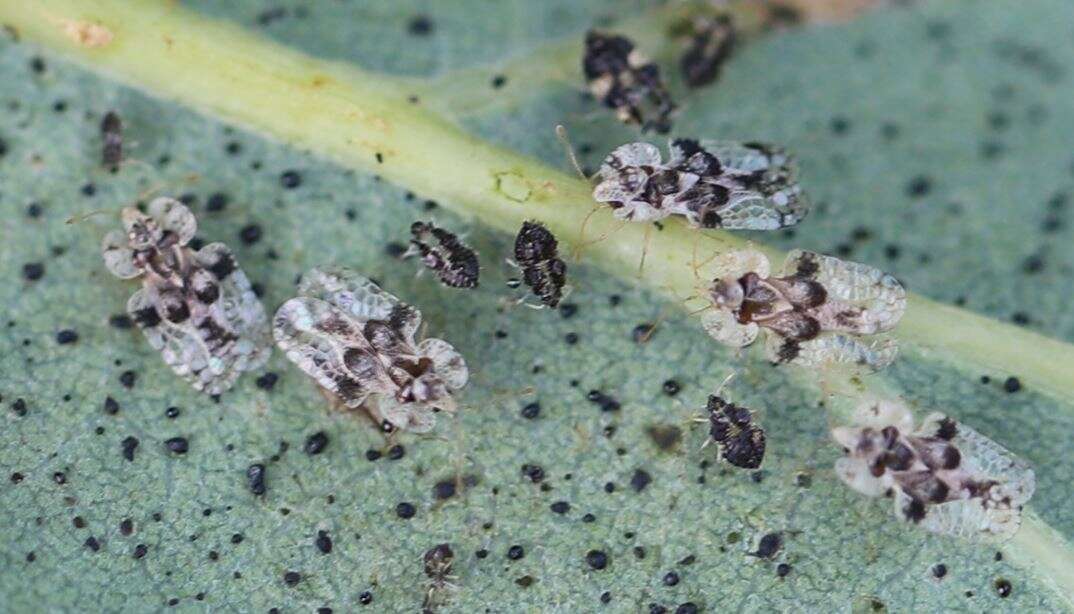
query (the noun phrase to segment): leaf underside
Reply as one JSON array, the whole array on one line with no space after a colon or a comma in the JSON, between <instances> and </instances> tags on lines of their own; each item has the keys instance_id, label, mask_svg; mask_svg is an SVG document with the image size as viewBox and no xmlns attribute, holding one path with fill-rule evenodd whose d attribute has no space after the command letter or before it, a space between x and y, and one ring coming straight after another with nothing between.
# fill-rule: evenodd
<instances>
[{"instance_id":1,"label":"leaf underside","mask_svg":"<svg viewBox=\"0 0 1074 614\"><path fill-rule=\"evenodd\" d=\"M0 44L0 140L0 280L0 393L4 407L0 462L6 473L0 495L0 606L9 611L45 608L155 609L176 598L184 607L351 611L368 590L378 610L415 611L425 594L421 554L440 542L453 544L457 586L445 611L632 610L691 601L708 610L856 609L1049 611L1061 608L1042 582L997 556L997 549L932 537L895 522L889 500L866 501L837 482L825 413L778 368L739 359L703 338L695 321L675 310L645 345L632 340L634 326L658 319L665 305L640 288L571 262L574 313L497 308L511 270L500 263L512 239L463 222L391 186L122 88L46 56L38 73L33 49L7 40ZM886 268L917 292L1002 319L1027 316L1029 328L1074 341L1074 313L1069 309L1074 233L1060 195L1073 188L1074 48L1061 2L1006 3L994 1L926 4L874 13L853 24L775 34L742 48L716 85L684 99L676 134L778 141L801 156L805 186L819 206L794 232L763 237L783 248L800 247L836 253ZM431 437L403 436L404 458L367 460L366 451L388 448L364 418L332 412L309 380L276 352L264 371L279 375L270 391L249 374L216 405L176 378L135 330L109 325L136 286L112 278L99 262L99 238L118 223L112 209L153 187L193 196L202 239L229 243L270 311L292 295L296 276L320 263L349 264L422 310L431 332L464 353L473 372L457 422L444 418ZM643 2L473 2L434 5L415 1L352 5L320 3L262 20L270 4L190 2L311 53L397 74L424 76L480 65L583 30L606 16L633 15ZM1035 464L1039 480L1032 508L1065 537L1074 537L1073 460L1065 453L1074 412L1027 391L1005 393L1003 380L981 383L940 364L901 359L889 372L912 402L957 416ZM551 126L566 122L575 143L593 147L583 162L594 168L605 151L636 136L579 96L579 83L563 82L539 91L493 87L490 67L488 96L516 96L510 105L460 120L482 137L564 166ZM449 290L385 253L387 241L405 241L411 221L430 218L467 236L483 258L482 287L471 292ZM757 411L769 434L768 458L754 475L717 464L702 427L690 422L711 390L733 369L740 371L727 396ZM98 124L111 108L124 119L131 163L113 175L99 167ZM245 469L254 462L267 464L267 494L258 499L246 487ZM782 531L784 545L771 561L750 556L763 534ZM436 500L434 485L459 475L472 479L451 498ZM301 450L308 434L326 432L330 445L316 457ZM585 398L591 389L613 396L623 408L609 413ZM177 435L189 438L189 453L171 455L162 442ZM594 571L585 561L589 549L608 553L608 568ZM522 475L524 463L542 466L545 487ZM328 531L334 548L324 555L314 545L318 530ZM410 31L416 15L427 15L432 29L424 36ZM140 440L131 463L120 453L126 437ZM101 208L111 211L69 226L68 217ZM653 478L639 493L630 483L637 469ZM42 279L25 279L26 263L44 263ZM240 231L259 224L261 239L244 244ZM280 175L298 170L301 185L283 188ZM536 400L541 414L529 421L519 409ZM228 197L223 211L206 210L217 192ZM399 502L416 505L413 519L397 517ZM56 333L76 330L76 343L58 345ZM682 385L674 398L661 390L668 378ZM1006 600L994 588L1001 578L1014 586ZM107 395L121 406L114 416L102 410ZM132 389L119 382L128 369L137 375ZM505 554L516 543L526 552L518 561ZM287 570L302 574L293 587L283 581ZM669 570L682 578L672 587L662 581ZM565 514L550 511L556 501L570 502Z\"/></svg>"}]
</instances>

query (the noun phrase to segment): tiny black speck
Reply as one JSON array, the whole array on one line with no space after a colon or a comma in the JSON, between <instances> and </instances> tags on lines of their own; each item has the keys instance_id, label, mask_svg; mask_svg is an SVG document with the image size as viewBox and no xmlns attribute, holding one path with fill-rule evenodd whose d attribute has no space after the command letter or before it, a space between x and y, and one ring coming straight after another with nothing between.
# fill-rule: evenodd
<instances>
[{"instance_id":1,"label":"tiny black speck","mask_svg":"<svg viewBox=\"0 0 1074 614\"><path fill-rule=\"evenodd\" d=\"M456 493L456 487L455 480L450 479L448 480L443 480L435 484L433 490L434 498L441 500L447 499L453 497Z\"/></svg>"},{"instance_id":2,"label":"tiny black speck","mask_svg":"<svg viewBox=\"0 0 1074 614\"><path fill-rule=\"evenodd\" d=\"M520 413L522 417L530 420L535 419L539 416L541 409L539 402L533 402L526 405L522 408Z\"/></svg>"},{"instance_id":3,"label":"tiny black speck","mask_svg":"<svg viewBox=\"0 0 1074 614\"><path fill-rule=\"evenodd\" d=\"M301 573L294 571L287 571L284 575L284 582L289 586L294 586L298 584L301 580Z\"/></svg>"},{"instance_id":4,"label":"tiny black speck","mask_svg":"<svg viewBox=\"0 0 1074 614\"><path fill-rule=\"evenodd\" d=\"M134 460L134 453L139 444L139 440L131 435L122 440L121 444L122 454L125 459L131 462Z\"/></svg>"},{"instance_id":5,"label":"tiny black speck","mask_svg":"<svg viewBox=\"0 0 1074 614\"><path fill-rule=\"evenodd\" d=\"M669 396L674 396L680 392L681 388L680 384L676 380L672 379L668 379L663 382L662 386L663 392Z\"/></svg>"},{"instance_id":6,"label":"tiny black speck","mask_svg":"<svg viewBox=\"0 0 1074 614\"><path fill-rule=\"evenodd\" d=\"M372 462L377 460L381 458L383 454L379 451L374 449L368 449L365 455L367 460Z\"/></svg>"},{"instance_id":7,"label":"tiny black speck","mask_svg":"<svg viewBox=\"0 0 1074 614\"><path fill-rule=\"evenodd\" d=\"M579 340L579 336L576 332L571 332L566 334L564 338L565 342L569 345L575 345Z\"/></svg>"},{"instance_id":8,"label":"tiny black speck","mask_svg":"<svg viewBox=\"0 0 1074 614\"><path fill-rule=\"evenodd\" d=\"M946 565L942 564L937 564L932 567L932 574L935 578L940 579L946 576L947 572Z\"/></svg>"},{"instance_id":9,"label":"tiny black speck","mask_svg":"<svg viewBox=\"0 0 1074 614\"><path fill-rule=\"evenodd\" d=\"M393 258L401 258L408 248L403 244L396 242L390 242L385 245L384 250L387 255Z\"/></svg>"},{"instance_id":10,"label":"tiny black speck","mask_svg":"<svg viewBox=\"0 0 1074 614\"><path fill-rule=\"evenodd\" d=\"M513 560L519 560L523 558L525 554L524 549L521 545L513 545L507 550L507 555L508 559Z\"/></svg>"},{"instance_id":11,"label":"tiny black speck","mask_svg":"<svg viewBox=\"0 0 1074 614\"><path fill-rule=\"evenodd\" d=\"M399 518L406 519L412 518L416 513L416 509L414 505L408 502L401 502L395 507L396 514Z\"/></svg>"},{"instance_id":12,"label":"tiny black speck","mask_svg":"<svg viewBox=\"0 0 1074 614\"><path fill-rule=\"evenodd\" d=\"M132 370L127 370L120 374L119 379L120 383L127 389L133 388L136 381L137 375Z\"/></svg>"},{"instance_id":13,"label":"tiny black speck","mask_svg":"<svg viewBox=\"0 0 1074 614\"><path fill-rule=\"evenodd\" d=\"M140 559L144 557L147 553L148 549L145 544L138 544L135 548L132 556L136 559Z\"/></svg>"},{"instance_id":14,"label":"tiny black speck","mask_svg":"<svg viewBox=\"0 0 1074 614\"><path fill-rule=\"evenodd\" d=\"M78 341L79 336L76 331L69 329L60 330L56 335L56 342L61 345L72 344Z\"/></svg>"},{"instance_id":15,"label":"tiny black speck","mask_svg":"<svg viewBox=\"0 0 1074 614\"><path fill-rule=\"evenodd\" d=\"M907 194L912 197L918 198L926 196L930 191L932 186L931 181L927 176L917 176L910 181L907 185Z\"/></svg>"},{"instance_id":16,"label":"tiny black speck","mask_svg":"<svg viewBox=\"0 0 1074 614\"><path fill-rule=\"evenodd\" d=\"M654 331L655 325L651 323L643 323L636 326L632 331L632 339L634 342L639 344L648 342L651 338Z\"/></svg>"},{"instance_id":17,"label":"tiny black speck","mask_svg":"<svg viewBox=\"0 0 1074 614\"><path fill-rule=\"evenodd\" d=\"M697 614L699 610L698 606L692 602L686 602L680 605L675 609L675 614Z\"/></svg>"},{"instance_id":18,"label":"tiny black speck","mask_svg":"<svg viewBox=\"0 0 1074 614\"><path fill-rule=\"evenodd\" d=\"M180 408L173 406L167 408L165 413L166 417L170 419L174 419L178 417L181 413Z\"/></svg>"},{"instance_id":19,"label":"tiny black speck","mask_svg":"<svg viewBox=\"0 0 1074 614\"><path fill-rule=\"evenodd\" d=\"M109 323L112 327L123 330L130 329L134 323L127 314L116 314L109 317Z\"/></svg>"},{"instance_id":20,"label":"tiny black speck","mask_svg":"<svg viewBox=\"0 0 1074 614\"><path fill-rule=\"evenodd\" d=\"M641 469L637 469L632 476L630 482L631 486L636 492L640 492L646 488L652 481L651 475L647 472Z\"/></svg>"},{"instance_id":21,"label":"tiny black speck","mask_svg":"<svg viewBox=\"0 0 1074 614\"><path fill-rule=\"evenodd\" d=\"M320 552L324 554L328 554L331 553L333 546L332 540L327 531L319 530L315 540L315 545Z\"/></svg>"},{"instance_id":22,"label":"tiny black speck","mask_svg":"<svg viewBox=\"0 0 1074 614\"><path fill-rule=\"evenodd\" d=\"M778 552L782 544L782 537L780 533L776 532L764 535L759 542L757 551L753 554L760 558L771 558Z\"/></svg>"},{"instance_id":23,"label":"tiny black speck","mask_svg":"<svg viewBox=\"0 0 1074 614\"><path fill-rule=\"evenodd\" d=\"M387 453L387 458L394 461L402 459L405 455L405 447L399 444L397 444L390 447Z\"/></svg>"},{"instance_id":24,"label":"tiny black speck","mask_svg":"<svg viewBox=\"0 0 1074 614\"><path fill-rule=\"evenodd\" d=\"M16 416L22 417L27 414L27 406L25 400L21 398L17 398L11 405L12 412L16 414Z\"/></svg>"},{"instance_id":25,"label":"tiny black speck","mask_svg":"<svg viewBox=\"0 0 1074 614\"><path fill-rule=\"evenodd\" d=\"M104 411L108 414L113 415L117 414L120 408L118 402L113 399L112 397L108 396L105 400L103 407Z\"/></svg>"},{"instance_id":26,"label":"tiny black speck","mask_svg":"<svg viewBox=\"0 0 1074 614\"><path fill-rule=\"evenodd\" d=\"M1004 390L1008 393L1014 393L1019 392L1022 388L1022 386L1019 379L1015 377L1008 377L1004 383Z\"/></svg>"},{"instance_id":27,"label":"tiny black speck","mask_svg":"<svg viewBox=\"0 0 1074 614\"><path fill-rule=\"evenodd\" d=\"M432 33L434 26L433 22L428 16L422 15L417 15L410 20L407 27L408 32L415 36L426 36Z\"/></svg>"},{"instance_id":28,"label":"tiny black speck","mask_svg":"<svg viewBox=\"0 0 1074 614\"><path fill-rule=\"evenodd\" d=\"M187 439L183 437L175 437L169 439L164 442L168 450L176 454L185 454L189 448L189 444Z\"/></svg>"},{"instance_id":29,"label":"tiny black speck","mask_svg":"<svg viewBox=\"0 0 1074 614\"><path fill-rule=\"evenodd\" d=\"M270 391L273 389L279 378L277 374L273 372L268 372L258 377L255 382L258 388L263 390Z\"/></svg>"},{"instance_id":30,"label":"tiny black speck","mask_svg":"<svg viewBox=\"0 0 1074 614\"><path fill-rule=\"evenodd\" d=\"M304 446L304 451L309 455L316 455L321 453L329 443L329 439L327 435L324 431L319 431L307 437Z\"/></svg>"},{"instance_id":31,"label":"tiny black speck","mask_svg":"<svg viewBox=\"0 0 1074 614\"><path fill-rule=\"evenodd\" d=\"M541 466L527 463L522 465L521 470L522 474L533 482L536 483L542 482L546 474Z\"/></svg>"},{"instance_id":32,"label":"tiny black speck","mask_svg":"<svg viewBox=\"0 0 1074 614\"><path fill-rule=\"evenodd\" d=\"M570 506L569 502L565 501L558 501L551 504L550 508L554 513L561 514L565 514L570 511Z\"/></svg>"},{"instance_id":33,"label":"tiny black speck","mask_svg":"<svg viewBox=\"0 0 1074 614\"><path fill-rule=\"evenodd\" d=\"M245 244L250 245L257 243L262 237L262 228L257 224L251 224L242 228L240 232L240 238Z\"/></svg>"},{"instance_id":34,"label":"tiny black speck","mask_svg":"<svg viewBox=\"0 0 1074 614\"><path fill-rule=\"evenodd\" d=\"M95 537L91 536L86 539L84 543L85 547L94 552L98 552L100 549L100 543Z\"/></svg>"},{"instance_id":35,"label":"tiny black speck","mask_svg":"<svg viewBox=\"0 0 1074 614\"><path fill-rule=\"evenodd\" d=\"M359 603L362 605L368 605L373 602L373 597L372 593L368 591L363 591L359 596Z\"/></svg>"},{"instance_id":36,"label":"tiny black speck","mask_svg":"<svg viewBox=\"0 0 1074 614\"><path fill-rule=\"evenodd\" d=\"M664 575L662 582L667 586L675 586L679 583L680 579L679 575L676 572L672 571Z\"/></svg>"},{"instance_id":37,"label":"tiny black speck","mask_svg":"<svg viewBox=\"0 0 1074 614\"><path fill-rule=\"evenodd\" d=\"M608 557L603 551L597 550L590 550L586 555L586 562L593 570L602 570L606 568L608 563Z\"/></svg>"},{"instance_id":38,"label":"tiny black speck","mask_svg":"<svg viewBox=\"0 0 1074 614\"><path fill-rule=\"evenodd\" d=\"M247 469L246 474L248 487L253 494L260 496L266 493L265 477L266 469L264 464L251 464Z\"/></svg>"},{"instance_id":39,"label":"tiny black speck","mask_svg":"<svg viewBox=\"0 0 1074 614\"><path fill-rule=\"evenodd\" d=\"M498 89L502 87L506 84L507 80L506 76L502 75L496 75L491 79L491 84L494 89Z\"/></svg>"},{"instance_id":40,"label":"tiny black speck","mask_svg":"<svg viewBox=\"0 0 1074 614\"><path fill-rule=\"evenodd\" d=\"M42 278L45 272L45 267L43 263L37 262L31 262L23 265L22 272L24 278L29 281L36 281Z\"/></svg>"},{"instance_id":41,"label":"tiny black speck","mask_svg":"<svg viewBox=\"0 0 1074 614\"><path fill-rule=\"evenodd\" d=\"M1001 598L1006 598L1011 594L1012 590L1012 586L1010 582L1002 578L998 579L994 582L994 586L997 593Z\"/></svg>"},{"instance_id":42,"label":"tiny black speck","mask_svg":"<svg viewBox=\"0 0 1074 614\"><path fill-rule=\"evenodd\" d=\"M792 570L791 565L784 563L780 563L777 567L776 572L779 577L783 578L790 574Z\"/></svg>"},{"instance_id":43,"label":"tiny black speck","mask_svg":"<svg viewBox=\"0 0 1074 614\"><path fill-rule=\"evenodd\" d=\"M229 196L226 194L221 192L217 192L210 195L207 201L206 208L208 212L216 212L223 211L229 203Z\"/></svg>"},{"instance_id":44,"label":"tiny black speck","mask_svg":"<svg viewBox=\"0 0 1074 614\"><path fill-rule=\"evenodd\" d=\"M297 170L287 170L280 174L280 185L286 189L294 189L300 186L302 182L302 176Z\"/></svg>"}]
</instances>

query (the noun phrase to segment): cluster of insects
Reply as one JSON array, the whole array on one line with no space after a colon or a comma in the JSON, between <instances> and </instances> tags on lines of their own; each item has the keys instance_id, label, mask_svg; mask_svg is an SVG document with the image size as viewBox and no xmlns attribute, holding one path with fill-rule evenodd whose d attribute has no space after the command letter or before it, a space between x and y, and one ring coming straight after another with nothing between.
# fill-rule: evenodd
<instances>
[{"instance_id":1,"label":"cluster of insects","mask_svg":"<svg viewBox=\"0 0 1074 614\"><path fill-rule=\"evenodd\" d=\"M336 406L363 411L385 432L427 432L435 426L437 413L457 411L456 396L470 376L464 357L446 340L424 337L421 312L354 271L339 267L314 268L301 277L296 296L280 306L271 322L230 250L220 242L192 249L197 223L189 208L172 198L157 198L144 207L125 207L120 214L124 230L107 233L101 250L107 269L117 277L142 281L126 305L129 314L174 371L198 389L214 396L228 390L242 373L264 365L274 339L289 360L314 379ZM894 277L869 266L803 250L793 250L775 275L765 253L751 248L715 255L717 275L703 290L702 328L719 343L734 348L748 347L764 335L764 351L771 362L815 368L842 364L879 370L893 362L899 349L890 335L906 308L906 291ZM832 431L847 455L836 463L836 473L849 487L868 495L893 497L898 516L936 532L968 536L1010 537L1020 524L1020 510L1034 490L1034 472L997 444L937 413L915 428L910 410L899 403L884 401L861 407L853 424ZM658 147L641 141L619 146L604 159L591 196L623 221L656 222L675 215L697 229L775 230L799 223L811 207L799 184L796 161L781 148L764 143L671 139L666 163ZM591 31L586 36L583 66L590 92L625 122L667 133L674 108L657 68L625 37ZM509 263L521 273L507 282L513 290L525 286L542 307L555 308L570 289L557 238L541 223L528 219L518 231ZM478 288L481 267L478 253L453 233L430 222L415 221L404 257L415 257L448 288ZM715 443L721 459L739 468L756 469L764 459L767 436L749 409L724 400L718 389L707 401L708 443ZM735 30L727 18L712 17L693 22L681 66L690 87L712 82L734 47ZM425 552L425 571L431 581L424 608L431 610L449 583L454 554L447 543ZM122 121L110 112L101 123L103 165L116 170L123 160Z\"/></svg>"},{"instance_id":2,"label":"cluster of insects","mask_svg":"<svg viewBox=\"0 0 1074 614\"><path fill-rule=\"evenodd\" d=\"M514 244L513 259L507 259L507 263L521 272L521 277L509 278L507 286L515 290L524 284L539 301L539 306L555 308L568 290L566 274L567 270L566 263L558 256L558 242L553 234L542 224L536 221L530 220L524 222L517 235ZM444 286L455 288L474 288L478 286L480 267L477 253L461 241L454 233L428 222L418 221L411 225L411 246L401 257L419 256L422 264L433 272ZM517 302L525 302L524 296Z\"/></svg>"},{"instance_id":3,"label":"cluster of insects","mask_svg":"<svg viewBox=\"0 0 1074 614\"><path fill-rule=\"evenodd\" d=\"M671 118L677 108L661 75L659 66L643 54L632 40L622 35L591 30L585 36L582 68L588 91L598 102L614 111L617 118L624 123L639 126L643 132L667 133L671 128ZM720 71L733 52L737 38L736 29L729 14L708 14L699 16L682 26L676 27L678 37L686 41L679 63L683 80L688 87L697 88L710 84L718 78Z\"/></svg>"},{"instance_id":4,"label":"cluster of insects","mask_svg":"<svg viewBox=\"0 0 1074 614\"><path fill-rule=\"evenodd\" d=\"M932 532L970 538L1010 538L1020 526L1022 508L1035 490L1035 477L1028 465L991 440L939 413L931 413L915 429L912 413L903 405L889 400L864 405L858 410L853 426L834 428L833 437L844 448L845 456L836 462L836 473L849 487L868 496L888 496L894 499L895 514Z\"/></svg>"}]
</instances>

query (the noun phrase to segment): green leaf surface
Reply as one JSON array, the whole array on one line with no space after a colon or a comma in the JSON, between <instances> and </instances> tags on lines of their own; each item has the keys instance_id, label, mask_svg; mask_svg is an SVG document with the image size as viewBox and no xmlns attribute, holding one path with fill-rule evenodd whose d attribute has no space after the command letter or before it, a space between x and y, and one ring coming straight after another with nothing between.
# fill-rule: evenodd
<instances>
[{"instance_id":1,"label":"green leaf surface","mask_svg":"<svg viewBox=\"0 0 1074 614\"><path fill-rule=\"evenodd\" d=\"M153 610L165 607L262 611L358 610L366 590L376 611L416 611L426 592L421 556L429 547L448 541L456 551L455 590L444 611L645 611L649 604L695 603L703 610L1056 611L1068 606L1045 580L992 548L927 535L894 521L889 502L862 499L834 479L826 413L786 372L717 348L690 320L645 289L572 263L574 313L500 308L510 238L435 208L396 187L144 96L9 39L0 44L0 140L0 306L0 394L2 401L0 525L0 610ZM1074 183L1071 12L1062 2L945 2L877 12L849 25L774 34L744 47L715 86L686 97L676 133L724 138L762 138L784 143L801 156L806 187L821 206L801 227L765 242L842 253L892 271L917 292L1001 319L1028 318L1027 326L1061 340L1074 341L1070 283L1074 243L1065 196ZM135 287L108 275L99 258L99 238L116 225L116 209L149 189L193 196L202 239L229 242L270 311L292 295L295 276L322 262L350 265L423 310L431 334L450 340L467 358L473 373L458 420L443 420L431 437L402 436L403 458L367 460L367 450L389 451L384 439L361 417L332 412L309 380L276 352L264 372L279 376L271 390L258 386L255 372L214 403L176 378L136 330L109 325ZM482 138L565 166L550 127L565 122L592 167L611 147L636 137L579 96L578 82L499 90L490 85L499 61L522 58L543 43L578 36L591 24L636 16L642 2L311 3L258 25L269 3L187 3L313 54L406 76L436 76L450 92L450 71L489 66L488 96L510 99L458 119ZM901 360L888 373L912 402L952 414L1034 463L1039 481L1031 508L1066 541L1074 536L1070 491L1074 462L1065 452L1074 426L1074 407L1024 390L1008 394L1001 378L983 383L945 365L916 358ZM449 290L385 253L386 243L405 240L410 221L429 217L464 233L483 257L483 285L473 293ZM757 410L770 436L765 468L755 475L721 466L692 420L711 390L735 369L730 398ZM133 161L114 176L99 167L98 123L110 108L122 115ZM245 468L266 463L268 492L260 499L246 489ZM762 535L779 531L784 544L771 562L752 556ZM453 497L438 501L433 488L459 474L473 479ZM303 453L304 439L321 430L331 441L322 454ZM669 314L648 343L635 343L633 329ZM623 405L612 413L587 400L589 390L602 390ZM169 454L162 442L178 435L190 439L187 455ZM586 565L587 551L605 551L611 563L601 571ZM279 176L290 169L301 173L301 186L286 190ZM239 233L253 223L261 228L260 240L246 244ZM400 501L415 504L417 515L404 521L395 513ZM126 437L140 440L132 463L120 451ZM428 16L429 34L408 33L417 15ZM536 400L542 409L534 420L521 417L520 408ZM544 469L539 485L522 473L524 463ZM43 263L44 277L28 281L22 268ZM333 539L328 555L314 545L322 529ZM653 478L641 491L631 486L638 469ZM228 198L222 212L206 208L214 193ZM68 218L99 209L109 212L67 225ZM77 331L75 343L58 344L61 329ZM675 397L662 391L668 378L682 385ZM1014 587L1004 600L994 587L1001 579ZM114 416L103 411L109 395L121 406ZM137 377L129 390L119 379L128 370ZM512 545L524 547L522 559L507 558ZM283 580L289 570L302 574L293 587Z\"/></svg>"}]
</instances>

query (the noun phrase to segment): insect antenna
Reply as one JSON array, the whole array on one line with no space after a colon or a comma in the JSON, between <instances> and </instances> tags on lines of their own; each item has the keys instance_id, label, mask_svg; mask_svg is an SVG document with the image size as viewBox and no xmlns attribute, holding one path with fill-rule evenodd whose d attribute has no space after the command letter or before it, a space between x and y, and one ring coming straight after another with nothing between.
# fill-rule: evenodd
<instances>
[{"instance_id":1,"label":"insect antenna","mask_svg":"<svg viewBox=\"0 0 1074 614\"><path fill-rule=\"evenodd\" d=\"M557 138L563 146L568 157L573 167L583 181L590 182L592 177L586 175L581 166L577 158L568 136L567 130L564 125L559 124L554 128Z\"/></svg>"}]
</instances>

